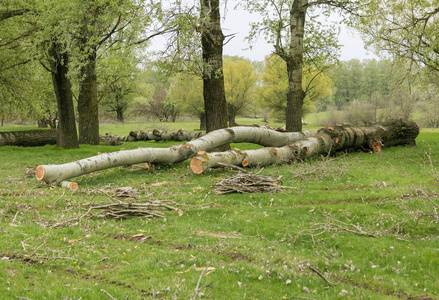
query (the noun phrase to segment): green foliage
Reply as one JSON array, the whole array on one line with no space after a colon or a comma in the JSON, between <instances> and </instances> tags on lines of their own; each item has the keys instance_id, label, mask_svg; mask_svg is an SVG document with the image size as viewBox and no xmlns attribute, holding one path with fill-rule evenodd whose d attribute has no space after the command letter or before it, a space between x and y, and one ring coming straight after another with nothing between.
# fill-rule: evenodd
<instances>
[{"instance_id":1,"label":"green foliage","mask_svg":"<svg viewBox=\"0 0 439 300\"><path fill-rule=\"evenodd\" d=\"M101 79L99 87L100 104L111 111L116 113L117 119L119 121L123 121L123 114L132 107L132 102L137 89L136 84L137 80L136 79L140 72L137 66L139 59L135 55L133 48L122 48L109 50L103 53L97 70L98 76Z\"/></svg>"},{"instance_id":2,"label":"green foliage","mask_svg":"<svg viewBox=\"0 0 439 300\"><path fill-rule=\"evenodd\" d=\"M203 84L202 79L198 76L187 73L182 72L177 74L172 78L172 82L170 88L168 97L169 101L175 105L183 114L186 114L201 118L204 116Z\"/></svg>"},{"instance_id":3,"label":"green foliage","mask_svg":"<svg viewBox=\"0 0 439 300\"><path fill-rule=\"evenodd\" d=\"M35 299L54 298L80 298L107 299L109 294L116 299L134 298L192 299L199 280L205 298L212 294L212 299L278 299L293 297L328 299L346 298L361 299L437 298L439 292L437 282L439 276L437 250L438 237L437 214L432 204L420 191L424 191L431 200L438 203L437 165L439 149L438 131L421 132L416 147L394 147L375 154L358 152L283 165L265 167L261 175L282 176L283 185L296 187L288 192L274 194L214 195L211 185L235 171L215 170L200 176L190 174L187 163L171 166L155 166L148 171L139 166L110 169L76 178L80 188L76 193L44 185L25 172L28 167L47 163L60 164L95 155L99 152L118 151L119 147L81 145L81 149L61 150L53 146L31 148L17 147L0 147L0 162L3 167L0 173L0 224L3 229L0 246L2 257L0 286L7 298L16 297ZM185 213L180 217L173 211L165 212L166 219L129 218L124 220L85 217L62 228L52 228L53 224L85 215L84 204L91 203L97 204L114 202L116 187L130 186L140 192L140 200L170 201ZM172 143L158 142L124 143L123 148L152 147L170 147ZM215 267L213 272L201 277L202 267ZM328 281L340 284L330 285L308 267L319 271ZM231 145L246 150L253 145ZM114 130L127 125L114 125ZM110 126L105 132L115 133Z\"/></svg>"},{"instance_id":4,"label":"green foliage","mask_svg":"<svg viewBox=\"0 0 439 300\"><path fill-rule=\"evenodd\" d=\"M379 52L385 55L389 54L407 64L409 72L415 66L420 70L426 67L435 72L439 72L439 40L437 36L439 21L439 8L436 1L416 1L412 0L396 1L380 1L369 1L364 5L362 15L364 16L357 21L357 28L362 31L368 45L374 48Z\"/></svg>"},{"instance_id":5,"label":"green foliage","mask_svg":"<svg viewBox=\"0 0 439 300\"><path fill-rule=\"evenodd\" d=\"M11 77L7 71L15 72L15 77L24 79L30 71L21 64L34 60L50 69L50 50L55 43L60 47L59 52L69 54L70 62L69 68L70 76L73 80L81 81L80 70L97 51L99 51L98 64L101 70L114 66L116 63L123 64L118 68L124 68L116 75L123 78L132 71L134 63L131 58L136 49L133 45L146 44L151 34L150 27L153 17L159 17L161 9L159 3L146 3L135 1L100 0L96 1L39 1L8 1L2 4L2 12L17 9L25 11L22 15L15 16L1 21L2 25L0 51L0 79ZM113 100L107 98L103 101L113 109L121 111L127 109L126 100L120 100L121 95L126 95L127 86L124 92L120 86L117 92L113 90ZM108 77L99 78L103 90L110 90L109 84L116 81L120 84L120 79L115 79L115 73L109 74L108 70L99 74ZM9 92L17 90L29 90L27 80L19 80L7 84ZM24 117L31 111L29 106L21 105L20 115ZM17 104L11 95L2 92L2 98L13 99L7 103ZM120 56L118 63L115 58L114 52L119 52ZM49 84L51 81L50 76L46 76ZM123 61L120 52L124 52L124 56ZM34 102L40 97L32 97ZM124 85L128 85L131 81L126 81ZM131 45L129 50L123 49ZM46 106L42 101L41 106Z\"/></svg>"},{"instance_id":6,"label":"green foliage","mask_svg":"<svg viewBox=\"0 0 439 300\"><path fill-rule=\"evenodd\" d=\"M262 74L262 85L259 89L259 96L262 100L264 104L263 105L271 110L273 116L276 116L276 120L283 120L285 117L286 101L288 85L288 75L286 71L286 63L281 59L274 55L266 57L264 70ZM302 85L303 90L307 93L304 99L304 113L309 113L315 110L315 103L324 98L332 95L332 82L325 74L318 71L313 68L305 67Z\"/></svg>"},{"instance_id":7,"label":"green foliage","mask_svg":"<svg viewBox=\"0 0 439 300\"><path fill-rule=\"evenodd\" d=\"M308 7L307 19L305 23L305 34L303 42L304 52L303 57L306 65L313 65L317 68L332 64L336 61L336 55L340 47L337 40L339 32L339 27L334 24L324 24L316 18L322 14L328 15L337 11L335 7L331 8L331 5L319 7L317 2ZM264 1L257 1L247 0L240 4L253 13L259 13L262 20L251 24L251 31L246 39L251 43L256 40L262 33L267 42L280 49L284 53L288 53L291 41L290 28L290 10L294 1L288 0ZM276 55L281 53L277 50L275 50Z\"/></svg>"},{"instance_id":8,"label":"green foliage","mask_svg":"<svg viewBox=\"0 0 439 300\"><path fill-rule=\"evenodd\" d=\"M361 99L370 99L374 93L378 93L382 96L388 96L393 86L403 78L403 77L398 74L398 67L393 65L389 60L366 60L362 61L354 59L347 62L342 62L330 71L329 75L334 82L334 104L339 108L346 103Z\"/></svg>"},{"instance_id":9,"label":"green foliage","mask_svg":"<svg viewBox=\"0 0 439 300\"><path fill-rule=\"evenodd\" d=\"M254 102L254 93L256 86L257 74L249 60L237 57L226 57L224 61L224 68L223 72L224 76L225 93L228 107L229 123L234 123L234 119L236 115L241 113Z\"/></svg>"}]
</instances>

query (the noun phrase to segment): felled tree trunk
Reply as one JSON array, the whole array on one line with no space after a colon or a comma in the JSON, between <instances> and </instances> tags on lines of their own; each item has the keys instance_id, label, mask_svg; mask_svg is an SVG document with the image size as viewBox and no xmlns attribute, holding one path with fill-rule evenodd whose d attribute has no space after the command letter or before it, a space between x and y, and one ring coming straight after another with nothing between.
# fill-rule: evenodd
<instances>
[{"instance_id":1,"label":"felled tree trunk","mask_svg":"<svg viewBox=\"0 0 439 300\"><path fill-rule=\"evenodd\" d=\"M139 141L157 140L156 141L162 140L185 141L189 141L193 139L196 139L205 135L206 133L201 131L197 132L186 131L182 129L176 131L161 130L143 131L134 131L130 132L129 136L134 138L134 140Z\"/></svg>"},{"instance_id":2,"label":"felled tree trunk","mask_svg":"<svg viewBox=\"0 0 439 300\"><path fill-rule=\"evenodd\" d=\"M54 130L38 130L18 131L0 132L0 146L5 146L9 145L14 146L24 146L28 147L35 146L42 146L48 144L56 144L57 140L57 132L54 128Z\"/></svg>"},{"instance_id":3,"label":"felled tree trunk","mask_svg":"<svg viewBox=\"0 0 439 300\"><path fill-rule=\"evenodd\" d=\"M419 128L416 123L411 121L397 120L381 125L377 125L369 127L346 127L341 125L321 129L313 136L299 141L289 145L277 148L265 148L256 150L242 151L237 150L217 153L209 153L201 152L198 156L193 158L190 165L193 172L197 174L203 173L206 169L219 166L219 163L235 165L250 166L258 166L287 163L287 162L298 159L305 159L317 154L327 154L332 152L353 150L361 148L364 149L371 149L375 152L380 152L382 147L388 147L398 145L415 145L415 139L419 133Z\"/></svg>"},{"instance_id":4,"label":"felled tree trunk","mask_svg":"<svg viewBox=\"0 0 439 300\"><path fill-rule=\"evenodd\" d=\"M67 179L108 168L139 163L145 162L171 164L183 161L194 156L200 151L209 151L225 144L242 142L255 143L264 146L273 146L277 147L292 143L307 137L310 133L283 133L264 128L252 127L235 127L223 129L215 130L198 139L177 146L173 146L169 148L142 148L102 154L92 157L73 162L60 165L41 165L37 167L36 174L36 178L47 183L58 183Z\"/></svg>"}]
</instances>

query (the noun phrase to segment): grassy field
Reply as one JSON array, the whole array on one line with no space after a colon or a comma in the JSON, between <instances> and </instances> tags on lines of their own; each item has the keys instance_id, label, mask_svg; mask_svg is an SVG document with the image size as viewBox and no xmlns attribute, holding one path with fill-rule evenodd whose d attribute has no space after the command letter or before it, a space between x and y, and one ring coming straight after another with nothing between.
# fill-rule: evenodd
<instances>
[{"instance_id":1,"label":"grassy field","mask_svg":"<svg viewBox=\"0 0 439 300\"><path fill-rule=\"evenodd\" d=\"M109 152L140 147L168 147L173 144L166 142L146 142L126 143L121 146L86 146L73 150L64 150L49 146L31 148L13 147L0 147L0 229L0 299L173 299L393 299L439 299L439 261L438 194L439 130L423 130L417 139L417 147L394 147L375 154L360 152L338 155L334 157L317 157L309 161L266 167L259 174L282 177L283 185L294 188L276 194L239 194L215 195L211 185L237 172L223 169L212 170L202 175L192 175L187 162L170 166L154 166L149 171L142 165L109 169L76 178L80 190L73 192L39 183L32 174L32 169L41 164L62 164L95 155L99 152ZM166 202L185 212L181 217L173 211L163 211L166 218L146 218L134 217L123 220L84 216L87 211L85 204L112 203L119 187L130 187L139 193L138 201L150 200ZM196 122L179 123L103 125L100 132L126 135L130 130L151 129L159 125L169 129L197 129ZM256 145L231 145L248 150Z\"/></svg>"}]
</instances>

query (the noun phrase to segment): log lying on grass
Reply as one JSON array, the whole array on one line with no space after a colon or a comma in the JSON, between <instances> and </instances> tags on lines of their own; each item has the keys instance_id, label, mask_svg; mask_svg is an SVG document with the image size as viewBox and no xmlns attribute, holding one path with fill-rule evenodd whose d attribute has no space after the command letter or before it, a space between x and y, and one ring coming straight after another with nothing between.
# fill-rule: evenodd
<instances>
[{"instance_id":1,"label":"log lying on grass","mask_svg":"<svg viewBox=\"0 0 439 300\"><path fill-rule=\"evenodd\" d=\"M133 138L137 141L141 141L156 140L156 141L163 140L184 141L188 141L199 138L207 134L202 131L195 132L191 131L188 131L181 129L177 131L161 130L155 130L149 131L130 131L129 136Z\"/></svg>"},{"instance_id":2,"label":"log lying on grass","mask_svg":"<svg viewBox=\"0 0 439 300\"><path fill-rule=\"evenodd\" d=\"M119 145L123 142L130 141L148 141L152 140L159 141L188 141L199 138L207 134L201 131L196 132L186 131L182 129L177 131L161 130L156 129L149 131L131 131L128 136L111 135L107 133L101 137L101 141L110 145Z\"/></svg>"},{"instance_id":3,"label":"log lying on grass","mask_svg":"<svg viewBox=\"0 0 439 300\"><path fill-rule=\"evenodd\" d=\"M155 129L150 131L131 131L128 136L111 135L107 133L101 137L101 141L110 145L119 145L123 142L130 141L148 141L152 140L159 141L188 141L199 138L207 134L201 131L194 132L181 129L177 131L163 130ZM243 126L235 125L230 126L233 127L251 127L271 129L276 131L285 132L285 127L280 127L274 128L267 125L262 126L256 125L247 125Z\"/></svg>"},{"instance_id":4,"label":"log lying on grass","mask_svg":"<svg viewBox=\"0 0 439 300\"><path fill-rule=\"evenodd\" d=\"M192 171L197 174L203 173L206 169L219 166L219 163L234 165L248 166L250 167L284 163L298 159L304 159L317 154L327 154L337 151L355 149L361 148L366 149L371 149L375 152L380 152L382 147L388 147L398 145L415 145L415 139L419 133L419 127L412 121L397 120L380 125L376 125L368 127L349 127L340 125L321 129L313 136L289 145L277 148L275 147L244 151L236 150L232 151L212 153L200 152L198 156L193 158L190 164Z\"/></svg>"},{"instance_id":5,"label":"log lying on grass","mask_svg":"<svg viewBox=\"0 0 439 300\"><path fill-rule=\"evenodd\" d=\"M293 143L312 135L309 133L283 133L264 128L252 127L235 127L231 128L223 129L213 131L198 139L177 146L173 146L169 148L142 148L102 154L92 157L73 162L60 165L41 165L36 168L36 178L50 184L54 183L58 183L67 179L93 172L114 167L147 162L150 163L158 163L171 164L183 161L194 156L200 151L208 151L225 144L245 142L258 144L264 146L278 147Z\"/></svg>"},{"instance_id":6,"label":"log lying on grass","mask_svg":"<svg viewBox=\"0 0 439 300\"><path fill-rule=\"evenodd\" d=\"M23 146L27 147L42 146L48 144L56 144L57 133L56 129L48 130L42 129L44 130L38 130L16 131L0 132L0 146L8 146L6 145L15 146Z\"/></svg>"}]
</instances>

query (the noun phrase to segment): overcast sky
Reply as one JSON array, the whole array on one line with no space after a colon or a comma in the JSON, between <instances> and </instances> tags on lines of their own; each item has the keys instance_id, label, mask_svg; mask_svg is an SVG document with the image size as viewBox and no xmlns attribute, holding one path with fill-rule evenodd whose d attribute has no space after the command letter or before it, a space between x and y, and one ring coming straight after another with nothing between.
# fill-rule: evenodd
<instances>
[{"instance_id":1,"label":"overcast sky","mask_svg":"<svg viewBox=\"0 0 439 300\"><path fill-rule=\"evenodd\" d=\"M229 0L229 2L226 13L223 12L222 26L224 35L236 34L224 47L224 55L234 56L235 55L245 57L252 60L256 60L260 61L264 60L265 56L269 54L273 51L273 46L266 43L265 39L262 35L252 49L248 49L249 45L244 39L248 34L250 27L249 23L252 21L257 20L257 16L241 9L234 9L233 1ZM366 51L362 39L354 31L343 26L339 37L339 41L342 46L339 59L345 61L352 59L367 59L378 58L370 51Z\"/></svg>"}]
</instances>

